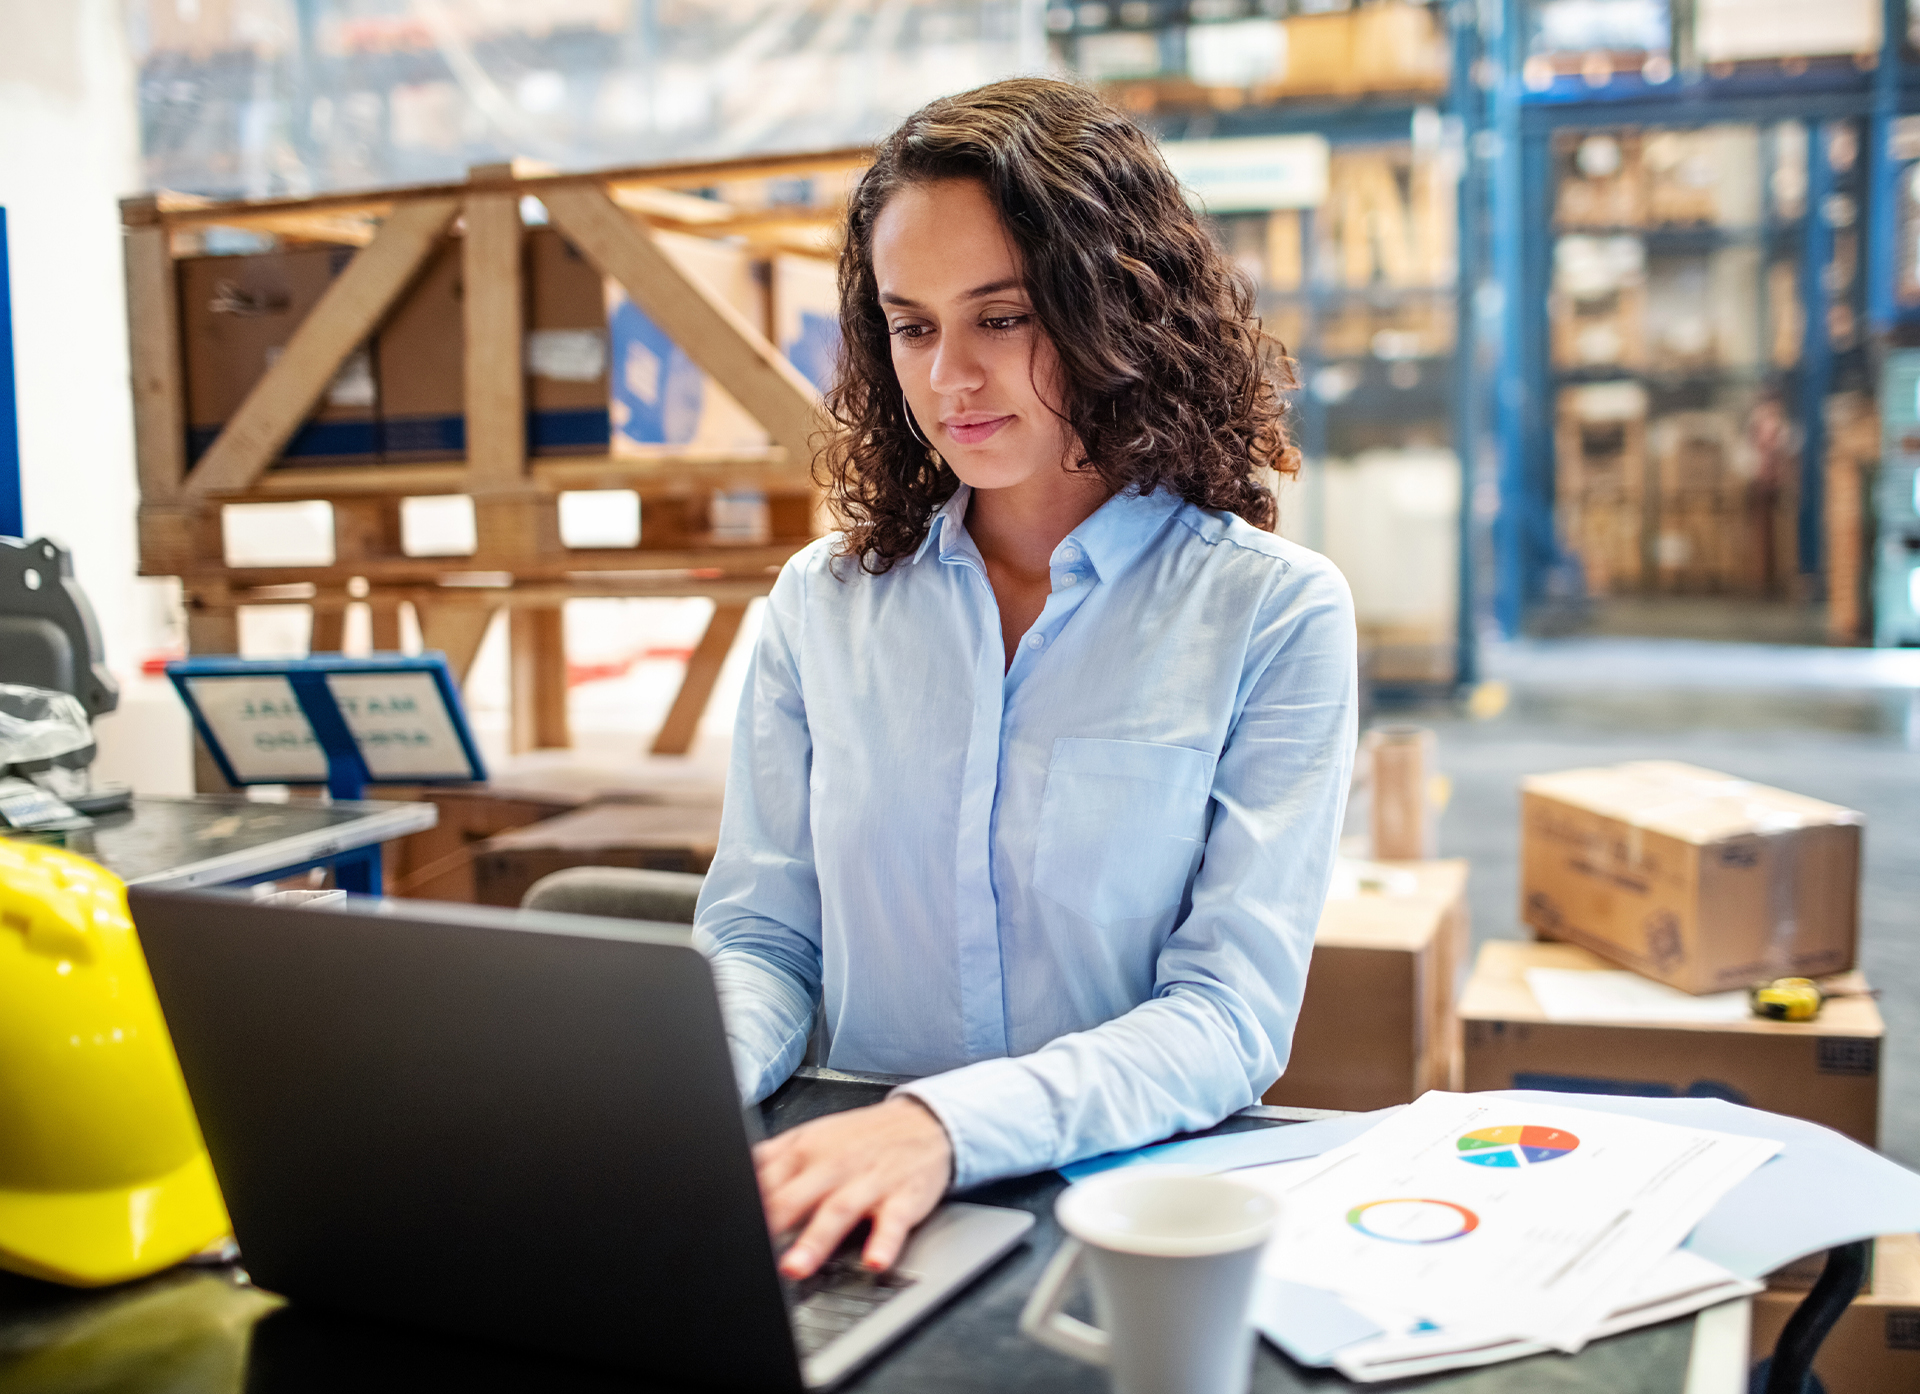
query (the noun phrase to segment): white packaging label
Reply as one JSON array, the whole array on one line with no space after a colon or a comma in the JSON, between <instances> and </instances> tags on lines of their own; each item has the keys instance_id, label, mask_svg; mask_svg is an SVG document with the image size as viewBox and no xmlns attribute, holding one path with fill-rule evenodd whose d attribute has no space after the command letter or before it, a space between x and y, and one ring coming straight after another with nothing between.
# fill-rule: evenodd
<instances>
[{"instance_id":1,"label":"white packaging label","mask_svg":"<svg viewBox=\"0 0 1920 1394\"><path fill-rule=\"evenodd\" d=\"M597 329L549 329L530 332L526 337L525 359L530 376L565 382L592 382L605 375L607 364L607 345L604 331Z\"/></svg>"}]
</instances>

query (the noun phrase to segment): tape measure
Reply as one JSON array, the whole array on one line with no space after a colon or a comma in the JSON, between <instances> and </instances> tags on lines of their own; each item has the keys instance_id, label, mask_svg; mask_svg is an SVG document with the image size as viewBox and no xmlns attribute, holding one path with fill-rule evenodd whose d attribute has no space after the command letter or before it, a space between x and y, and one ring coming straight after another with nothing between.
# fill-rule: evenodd
<instances>
[{"instance_id":1,"label":"tape measure","mask_svg":"<svg viewBox=\"0 0 1920 1394\"><path fill-rule=\"evenodd\" d=\"M1751 1011L1757 1016L1775 1021L1804 1022L1814 1020L1818 1015L1826 999L1819 986L1810 979L1799 977L1785 977L1750 988Z\"/></svg>"}]
</instances>

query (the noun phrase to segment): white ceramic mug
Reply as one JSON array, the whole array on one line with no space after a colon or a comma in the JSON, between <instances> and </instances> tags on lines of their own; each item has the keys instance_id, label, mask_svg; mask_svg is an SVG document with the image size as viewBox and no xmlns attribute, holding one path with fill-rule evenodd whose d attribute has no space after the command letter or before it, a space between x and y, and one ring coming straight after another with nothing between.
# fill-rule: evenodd
<instances>
[{"instance_id":1,"label":"white ceramic mug","mask_svg":"<svg viewBox=\"0 0 1920 1394\"><path fill-rule=\"evenodd\" d=\"M1278 1204L1272 1196L1231 1179L1140 1168L1105 1173L1068 1188L1056 1202L1056 1215L1069 1237L1047 1267L1021 1315L1023 1333L1064 1354L1111 1369L1114 1394L1246 1394L1250 1376L1253 1335L1247 1316L1260 1254L1278 1218ZM1090 1272L1098 1328L1061 1312L1074 1273L1084 1261Z\"/></svg>"}]
</instances>

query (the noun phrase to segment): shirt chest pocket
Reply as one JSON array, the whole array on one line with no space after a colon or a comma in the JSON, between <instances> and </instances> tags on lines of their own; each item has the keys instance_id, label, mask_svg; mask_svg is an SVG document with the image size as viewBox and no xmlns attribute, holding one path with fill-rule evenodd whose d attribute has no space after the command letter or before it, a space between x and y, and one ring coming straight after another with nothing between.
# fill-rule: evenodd
<instances>
[{"instance_id":1,"label":"shirt chest pocket","mask_svg":"<svg viewBox=\"0 0 1920 1394\"><path fill-rule=\"evenodd\" d=\"M1103 924L1163 915L1178 905L1203 848L1215 759L1213 754L1184 747L1129 741L1062 737L1055 741L1044 788L1035 853L1035 890L1087 919Z\"/></svg>"}]
</instances>

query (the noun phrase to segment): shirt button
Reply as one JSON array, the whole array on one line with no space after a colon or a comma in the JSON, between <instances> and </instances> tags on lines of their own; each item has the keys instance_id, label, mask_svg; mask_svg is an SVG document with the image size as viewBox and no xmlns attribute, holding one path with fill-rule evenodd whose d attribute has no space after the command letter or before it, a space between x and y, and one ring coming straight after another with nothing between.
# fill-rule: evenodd
<instances>
[{"instance_id":1,"label":"shirt button","mask_svg":"<svg viewBox=\"0 0 1920 1394\"><path fill-rule=\"evenodd\" d=\"M1026 645L1032 649L1039 649L1044 645L1045 639L1043 635L1036 632L1028 635L1025 641Z\"/></svg>"},{"instance_id":2,"label":"shirt button","mask_svg":"<svg viewBox=\"0 0 1920 1394\"><path fill-rule=\"evenodd\" d=\"M1063 560L1069 562L1077 560L1080 554L1078 548L1071 543L1060 548L1060 555Z\"/></svg>"},{"instance_id":3,"label":"shirt button","mask_svg":"<svg viewBox=\"0 0 1920 1394\"><path fill-rule=\"evenodd\" d=\"M1068 572L1060 578L1060 584L1065 587L1070 587L1076 585L1079 579L1076 573Z\"/></svg>"}]
</instances>

